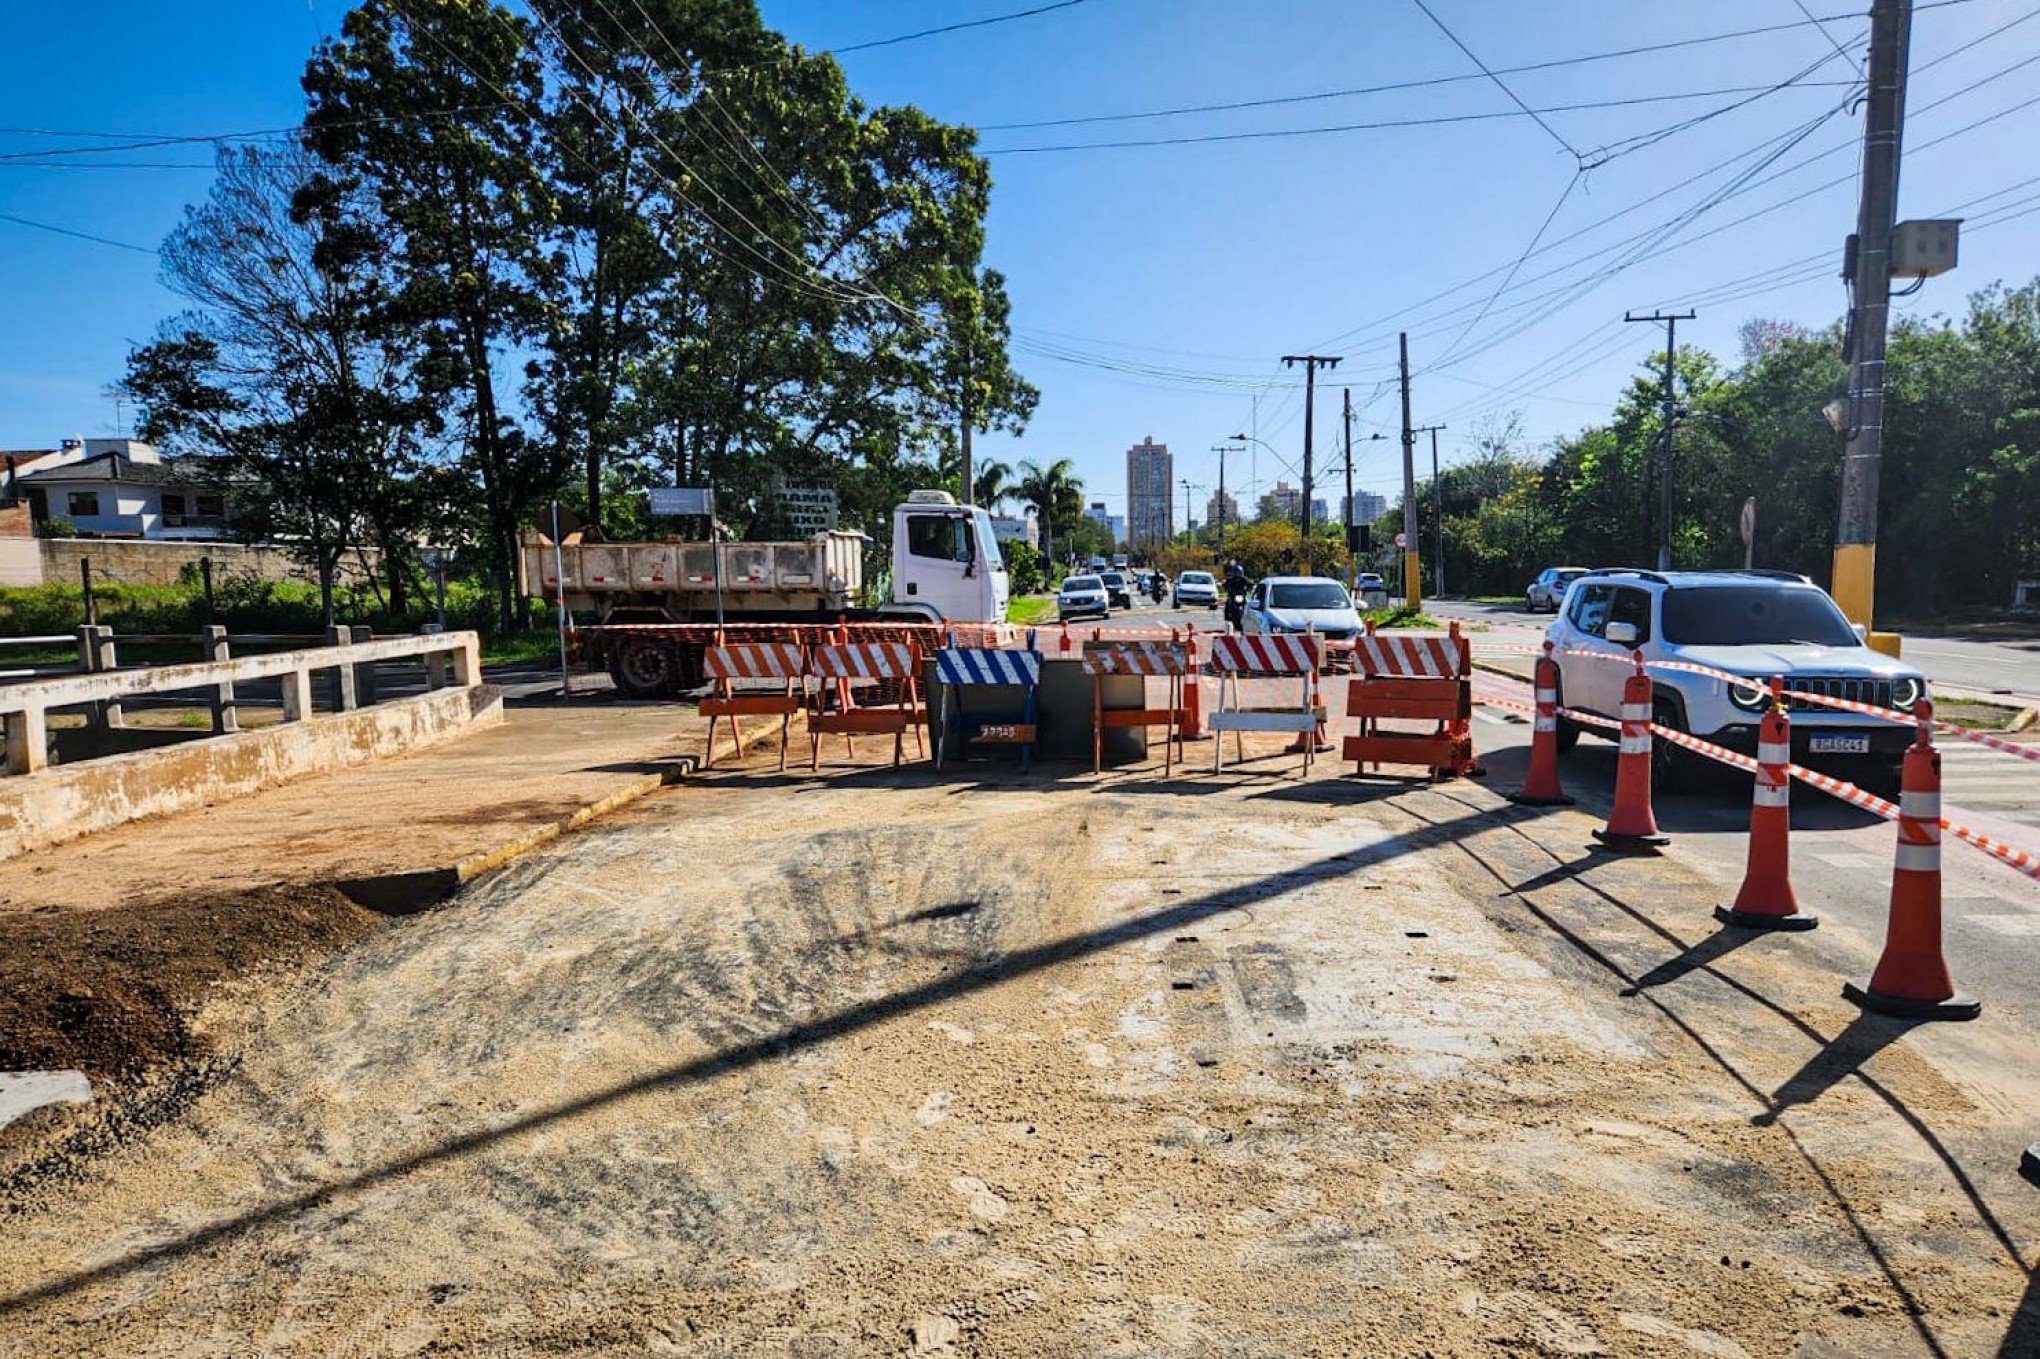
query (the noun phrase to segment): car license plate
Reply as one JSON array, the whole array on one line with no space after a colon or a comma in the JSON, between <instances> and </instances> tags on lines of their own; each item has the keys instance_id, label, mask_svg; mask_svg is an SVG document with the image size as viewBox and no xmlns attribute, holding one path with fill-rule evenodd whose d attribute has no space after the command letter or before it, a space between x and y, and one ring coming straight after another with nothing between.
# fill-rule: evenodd
<instances>
[{"instance_id":1,"label":"car license plate","mask_svg":"<svg viewBox=\"0 0 2040 1359\"><path fill-rule=\"evenodd\" d=\"M1809 752L1813 754L1866 755L1870 753L1870 739L1868 735L1812 735L1809 740Z\"/></svg>"}]
</instances>

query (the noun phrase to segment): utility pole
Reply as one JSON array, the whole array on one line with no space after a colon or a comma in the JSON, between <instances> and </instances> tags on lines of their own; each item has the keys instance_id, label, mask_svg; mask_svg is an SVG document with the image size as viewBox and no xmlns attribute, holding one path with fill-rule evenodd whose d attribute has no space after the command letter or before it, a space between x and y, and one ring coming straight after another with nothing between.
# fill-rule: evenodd
<instances>
[{"instance_id":1,"label":"utility pole","mask_svg":"<svg viewBox=\"0 0 2040 1359\"><path fill-rule=\"evenodd\" d=\"M1222 444L1212 447L1218 457L1217 536L1216 553L1218 562L1222 570L1225 560L1226 494L1225 459L1227 452L1240 450L1238 444Z\"/></svg>"},{"instance_id":2,"label":"utility pole","mask_svg":"<svg viewBox=\"0 0 2040 1359\"><path fill-rule=\"evenodd\" d=\"M1441 596L1444 592L1441 492L1439 484L1438 446L1437 439L1438 432L1447 428L1443 423L1415 428L1412 435L1426 433L1430 434L1432 473L1432 513L1434 528L1434 553L1436 560L1434 564L1435 592Z\"/></svg>"},{"instance_id":3,"label":"utility pole","mask_svg":"<svg viewBox=\"0 0 2040 1359\"><path fill-rule=\"evenodd\" d=\"M1854 268L1850 360L1849 413L1840 487L1838 526L1831 586L1835 601L1851 621L1868 628L1873 624L1875 556L1893 228L1896 216L1912 7L1911 0L1873 0L1858 225L1851 242Z\"/></svg>"},{"instance_id":4,"label":"utility pole","mask_svg":"<svg viewBox=\"0 0 2040 1359\"><path fill-rule=\"evenodd\" d=\"M1192 513L1192 483L1185 477L1181 481L1185 496L1185 533L1192 533L1194 542L1194 531Z\"/></svg>"},{"instance_id":5,"label":"utility pole","mask_svg":"<svg viewBox=\"0 0 2040 1359\"><path fill-rule=\"evenodd\" d=\"M1647 316L1638 316L1625 311L1624 322L1663 323L1666 328L1666 344L1662 391L1661 444L1659 471L1659 516L1656 566L1659 571L1669 570L1671 565L1673 432L1676 417L1675 378L1675 330L1678 321L1695 319L1696 312L1689 310L1682 313L1654 312Z\"/></svg>"},{"instance_id":6,"label":"utility pole","mask_svg":"<svg viewBox=\"0 0 2040 1359\"><path fill-rule=\"evenodd\" d=\"M1301 529L1306 551L1311 531L1311 502L1313 485L1314 374L1319 367L1334 368L1342 361L1339 356L1307 355L1284 355L1281 360L1286 369L1300 363L1306 367L1306 405L1302 472Z\"/></svg>"},{"instance_id":7,"label":"utility pole","mask_svg":"<svg viewBox=\"0 0 2040 1359\"><path fill-rule=\"evenodd\" d=\"M1413 450L1415 437L1411 421L1411 396L1407 331L1400 334L1400 380L1402 415L1401 432L1404 477L1403 546L1402 558L1406 603L1412 611L1421 607L1422 591L1416 518Z\"/></svg>"},{"instance_id":8,"label":"utility pole","mask_svg":"<svg viewBox=\"0 0 2040 1359\"><path fill-rule=\"evenodd\" d=\"M1344 444L1344 474L1345 494L1343 518L1345 541L1349 558L1349 586L1357 582L1358 556L1355 546L1354 521L1352 442L1352 427L1353 413L1349 387L1342 389Z\"/></svg>"}]
</instances>

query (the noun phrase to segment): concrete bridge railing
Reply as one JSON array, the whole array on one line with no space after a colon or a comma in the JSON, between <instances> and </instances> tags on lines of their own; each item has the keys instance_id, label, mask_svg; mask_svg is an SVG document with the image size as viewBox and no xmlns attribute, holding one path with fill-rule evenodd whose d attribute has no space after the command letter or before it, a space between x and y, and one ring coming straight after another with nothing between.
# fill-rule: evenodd
<instances>
[{"instance_id":1,"label":"concrete bridge railing","mask_svg":"<svg viewBox=\"0 0 2040 1359\"><path fill-rule=\"evenodd\" d=\"M188 692L205 693L216 733L236 732L235 685L272 678L281 680L283 722L299 722L314 714L314 677L321 672L333 673L334 710L346 712L373 698L376 663L423 659L429 691L447 688L472 689L480 684L479 637L472 631L461 631L347 641L324 647L242 657L225 657L223 644L215 649L223 658L193 663L69 675L25 681L0 687L0 716L5 722L5 766L7 774L32 775L48 766L48 712L84 706L96 725L121 726L121 702L130 697Z\"/></svg>"}]
</instances>

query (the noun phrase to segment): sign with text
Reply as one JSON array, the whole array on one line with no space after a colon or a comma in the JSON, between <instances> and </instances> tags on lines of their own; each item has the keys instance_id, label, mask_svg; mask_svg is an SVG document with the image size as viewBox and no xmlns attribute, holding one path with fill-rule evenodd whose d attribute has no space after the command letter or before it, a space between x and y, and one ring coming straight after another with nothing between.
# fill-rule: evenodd
<instances>
[{"instance_id":1,"label":"sign with text","mask_svg":"<svg viewBox=\"0 0 2040 1359\"><path fill-rule=\"evenodd\" d=\"M710 488L656 487L649 490L650 513L656 516L714 516L714 494Z\"/></svg>"}]
</instances>

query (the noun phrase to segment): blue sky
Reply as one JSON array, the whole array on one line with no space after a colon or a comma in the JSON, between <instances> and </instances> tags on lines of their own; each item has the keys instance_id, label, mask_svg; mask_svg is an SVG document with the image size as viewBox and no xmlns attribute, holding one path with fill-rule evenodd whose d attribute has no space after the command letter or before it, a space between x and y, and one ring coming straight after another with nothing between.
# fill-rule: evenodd
<instances>
[{"instance_id":1,"label":"blue sky","mask_svg":"<svg viewBox=\"0 0 2040 1359\"><path fill-rule=\"evenodd\" d=\"M1020 364L1044 395L1026 435L980 441L981 458L1074 458L1096 497L1123 511L1125 447L1150 434L1171 446L1200 506L1217 473L1211 446L1255 419L1269 445L1228 462L1229 489L1293 477L1303 440L1300 380L1277 356L1309 350L1346 357L1320 384L1318 455L1331 468L1341 384L1364 410L1358 437L1393 425L1396 328L1411 330L1416 423L1443 423L1447 462L1485 418L1515 410L1538 442L1602 415L1663 332L1620 322L1624 308L1697 307L1680 337L1732 359L1737 325L1760 314L1820 325L1840 314L1839 247L1853 223L1859 114L1841 108L1868 23L1856 16L1813 26L1793 0L1720 0L1708 7L1634 4L1634 0L1426 0L1435 16L1489 68L1514 67L1784 24L1762 35L1502 76L1509 90L1542 113L1542 127L1485 78L1226 112L995 130L990 125L1093 117L1479 74L1415 0L1088 0L1033 18L844 55L853 86L871 102L913 102L946 119L982 126L996 177L987 259L1010 278ZM345 12L338 0L104 0L65 6L0 1L0 128L0 156L70 143L22 132L204 134L285 127L301 112L297 77L311 44ZM2031 150L2040 122L2040 6L2009 0L1957 0L1917 13L1901 216L1966 216L1961 268L1903 304L1914 314L1959 313L1969 290L2040 273L2040 224ZM48 447L65 435L116 433L119 412L103 390L178 300L158 285L151 255L0 220L0 447ZM108 169L0 165L0 213L151 248L209 181L200 146L103 156ZM1018 0L763 0L766 21L811 48L828 48L1030 7ZM1161 146L1025 151L1099 141L1209 137L1392 121L1403 126ZM1357 449L1357 485L1391 493L1400 485L1392 439ZM1815 16L1868 8L1861 0L1804 0ZM1703 113L1714 116L1659 140L1631 142ZM1754 167L1756 182L1716 204L1708 200ZM1538 250L1515 265L1549 216Z\"/></svg>"}]
</instances>

